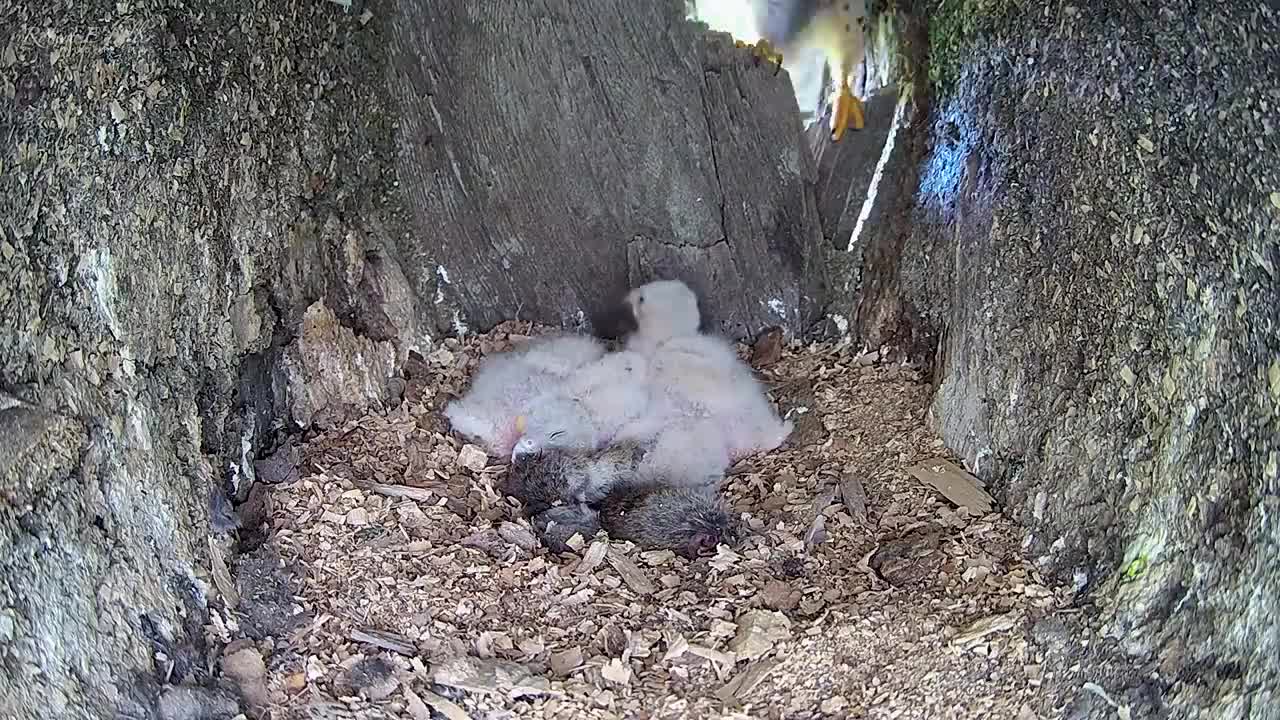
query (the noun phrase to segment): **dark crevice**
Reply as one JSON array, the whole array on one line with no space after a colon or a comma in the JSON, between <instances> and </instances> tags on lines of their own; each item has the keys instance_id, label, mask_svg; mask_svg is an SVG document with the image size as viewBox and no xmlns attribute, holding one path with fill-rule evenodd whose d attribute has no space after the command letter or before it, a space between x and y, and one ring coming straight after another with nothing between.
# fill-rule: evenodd
<instances>
[{"instance_id":1,"label":"dark crevice","mask_svg":"<svg viewBox=\"0 0 1280 720\"><path fill-rule=\"evenodd\" d=\"M703 115L706 125L709 151L718 195L719 221L721 233L721 241L728 243L726 207L726 198L723 181L720 175L718 155L716 148L716 140L711 117L711 111L706 94L707 86L704 73L703 81L699 86L703 107Z\"/></svg>"}]
</instances>

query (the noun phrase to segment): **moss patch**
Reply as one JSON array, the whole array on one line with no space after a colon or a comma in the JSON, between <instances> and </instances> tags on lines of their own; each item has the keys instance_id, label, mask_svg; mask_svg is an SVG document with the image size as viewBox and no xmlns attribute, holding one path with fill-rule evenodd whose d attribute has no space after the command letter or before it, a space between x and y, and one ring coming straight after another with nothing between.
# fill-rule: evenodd
<instances>
[{"instance_id":1,"label":"moss patch","mask_svg":"<svg viewBox=\"0 0 1280 720\"><path fill-rule=\"evenodd\" d=\"M978 38L991 34L1021 6L1019 0L939 0L930 6L928 20L929 50L928 78L938 94L949 94L959 74L961 67L970 54Z\"/></svg>"}]
</instances>

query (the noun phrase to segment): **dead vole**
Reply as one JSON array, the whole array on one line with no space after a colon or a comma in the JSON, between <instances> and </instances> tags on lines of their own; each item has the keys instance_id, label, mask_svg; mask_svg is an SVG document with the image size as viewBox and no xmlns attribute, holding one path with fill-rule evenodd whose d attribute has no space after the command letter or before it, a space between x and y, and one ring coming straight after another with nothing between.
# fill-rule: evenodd
<instances>
[{"instance_id":1,"label":"dead vole","mask_svg":"<svg viewBox=\"0 0 1280 720\"><path fill-rule=\"evenodd\" d=\"M589 541L601 528L597 511L584 503L575 503L551 507L532 516L532 523L536 533L543 545L553 552L565 552L571 549L567 543L574 534L579 534L585 540Z\"/></svg>"},{"instance_id":2,"label":"dead vole","mask_svg":"<svg viewBox=\"0 0 1280 720\"><path fill-rule=\"evenodd\" d=\"M583 503L594 504L603 498L614 484L625 478L632 478L646 451L638 444L622 443L598 452L575 451L552 449L514 457L503 490L522 502L528 515L538 515L556 506Z\"/></svg>"},{"instance_id":3,"label":"dead vole","mask_svg":"<svg viewBox=\"0 0 1280 720\"><path fill-rule=\"evenodd\" d=\"M713 552L719 543L733 543L737 535L737 524L721 499L715 485L699 486L679 486L653 481L623 481L618 483L598 505L600 522L611 538L629 540L646 549L668 549L690 559Z\"/></svg>"}]
</instances>

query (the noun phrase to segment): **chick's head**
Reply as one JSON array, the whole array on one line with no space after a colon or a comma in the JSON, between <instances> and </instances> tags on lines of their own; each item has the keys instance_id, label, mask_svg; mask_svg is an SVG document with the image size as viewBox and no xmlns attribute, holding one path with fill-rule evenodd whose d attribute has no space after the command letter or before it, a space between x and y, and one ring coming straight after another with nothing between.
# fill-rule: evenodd
<instances>
[{"instance_id":1,"label":"chick's head","mask_svg":"<svg viewBox=\"0 0 1280 720\"><path fill-rule=\"evenodd\" d=\"M513 448L511 457L513 462L523 456L534 455L553 449L592 449L598 433L593 419L579 400L573 397L561 396L539 399L523 418L521 433Z\"/></svg>"},{"instance_id":2,"label":"chick's head","mask_svg":"<svg viewBox=\"0 0 1280 720\"><path fill-rule=\"evenodd\" d=\"M662 280L648 283L630 291L625 298L625 303L635 318L637 327L636 334L653 343L659 343L671 338L697 334L701 320L696 295L685 283L675 280Z\"/></svg>"}]
</instances>

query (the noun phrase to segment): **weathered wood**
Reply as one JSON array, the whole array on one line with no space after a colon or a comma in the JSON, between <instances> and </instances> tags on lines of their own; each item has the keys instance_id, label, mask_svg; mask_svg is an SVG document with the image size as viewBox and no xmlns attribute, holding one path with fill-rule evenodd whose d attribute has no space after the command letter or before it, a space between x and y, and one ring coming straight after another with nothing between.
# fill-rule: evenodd
<instances>
[{"instance_id":1,"label":"weathered wood","mask_svg":"<svg viewBox=\"0 0 1280 720\"><path fill-rule=\"evenodd\" d=\"M889 136L894 127L895 112L899 94L897 88L888 88L870 97L864 104L866 127L860 131L850 131L836 144L829 140L830 130L824 122L815 123L806 131L816 159L818 182L816 200L824 237L837 252L849 251L853 232L871 188L874 175ZM885 196L878 193L865 224L875 227L890 199L894 197L894 186L901 173L885 173Z\"/></svg>"},{"instance_id":2,"label":"weathered wood","mask_svg":"<svg viewBox=\"0 0 1280 720\"><path fill-rule=\"evenodd\" d=\"M908 472L925 484L933 488L957 506L966 508L977 515L990 513L994 505L994 499L984 489L980 480L960 467L949 461L941 458L935 458L918 463L908 468Z\"/></svg>"},{"instance_id":3,"label":"weathered wood","mask_svg":"<svg viewBox=\"0 0 1280 720\"><path fill-rule=\"evenodd\" d=\"M775 75L721 35L704 35L682 19L683 4L675 0L647 3L605 0L590 5L554 0L531 7L524 2L460 3L441 0L399 0L390 29L390 85L399 107L399 176L420 235L401 246L401 259L422 304L437 307L439 330L484 329L509 317L590 328L627 288L656 277L683 278L702 295L705 312L730 336L745 337L779 324L793 334L815 317L824 300L811 160L804 145L794 97L785 74Z\"/></svg>"}]
</instances>

